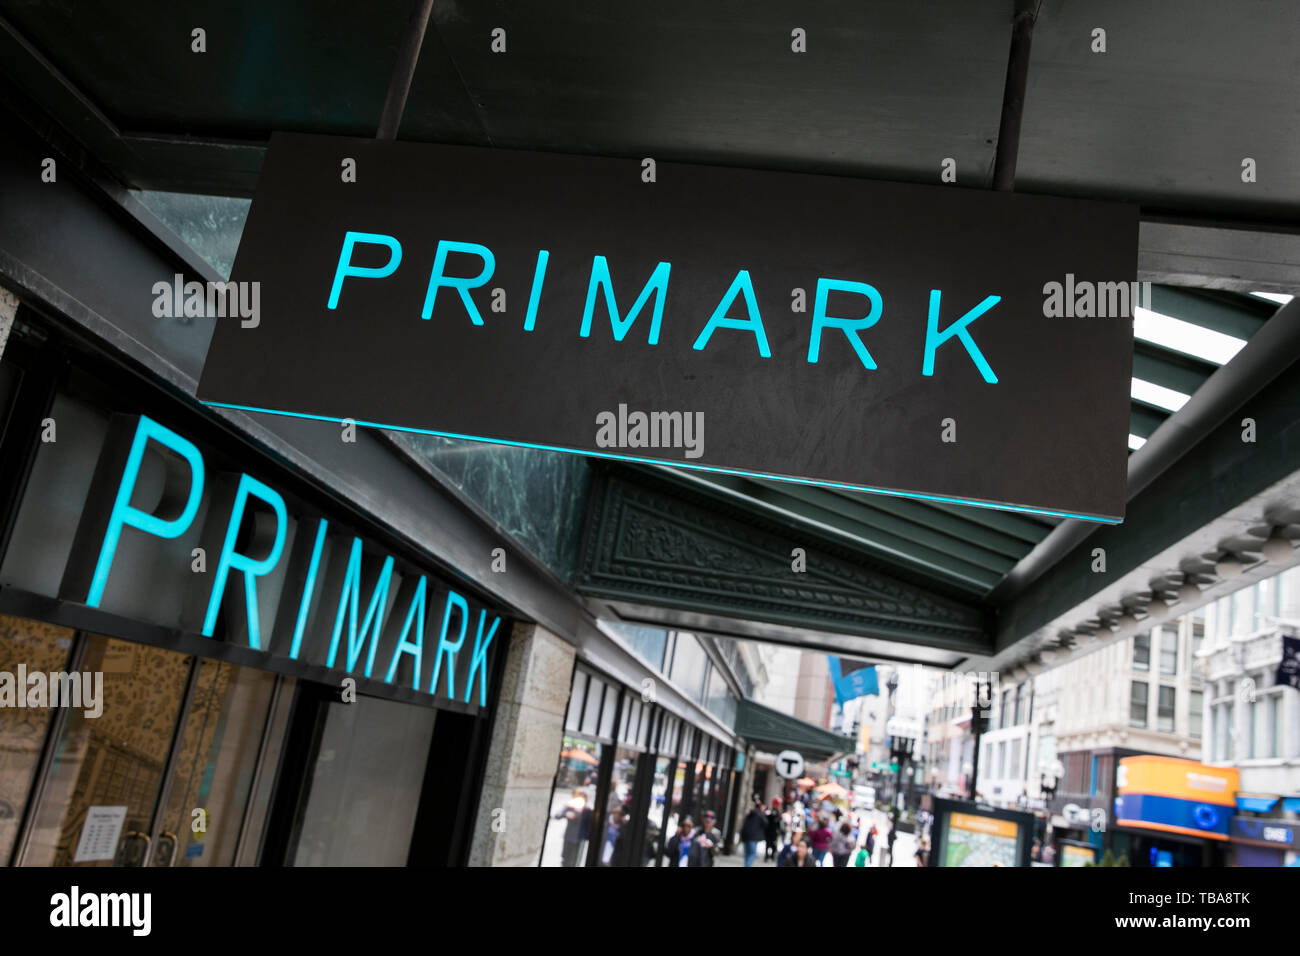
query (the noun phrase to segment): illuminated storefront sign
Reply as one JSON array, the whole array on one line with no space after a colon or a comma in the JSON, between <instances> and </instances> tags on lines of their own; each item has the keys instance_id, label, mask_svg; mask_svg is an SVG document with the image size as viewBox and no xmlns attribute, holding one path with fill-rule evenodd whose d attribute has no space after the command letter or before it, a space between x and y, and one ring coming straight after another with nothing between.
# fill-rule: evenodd
<instances>
[{"instance_id":1,"label":"illuminated storefront sign","mask_svg":"<svg viewBox=\"0 0 1300 956\"><path fill-rule=\"evenodd\" d=\"M1115 822L1120 826L1197 836L1215 840L1227 840L1230 822L1236 811L1235 797L1238 786L1238 773L1236 769L1212 767L1185 759L1144 755L1122 758L1117 769L1117 795L1115 799Z\"/></svg>"},{"instance_id":2,"label":"illuminated storefront sign","mask_svg":"<svg viewBox=\"0 0 1300 956\"><path fill-rule=\"evenodd\" d=\"M1128 284L1136 274L1137 210L1112 203L662 163L648 182L635 161L299 135L276 135L265 162L231 279L261 283L259 322L218 321L198 395L211 404L613 457L1111 521L1123 517L1130 404L1131 318L1047 309L1044 296L1049 288ZM355 160L356 177L339 176Z\"/></svg>"},{"instance_id":3,"label":"illuminated storefront sign","mask_svg":"<svg viewBox=\"0 0 1300 956\"><path fill-rule=\"evenodd\" d=\"M490 653L503 624L501 616L420 569L398 564L395 557L331 526L329 519L302 515L291 522L289 505L279 491L247 474L209 473L202 451L189 440L146 416L116 416L101 456L64 575L60 597L96 608L104 606L115 578L139 573L119 559L124 536L143 535L162 540L198 535L199 547L192 550L193 584L187 591L182 628L210 637L240 638L249 648L455 701L471 710L486 705ZM201 505L206 502L206 518L195 528ZM294 530L292 549L287 546L291 524Z\"/></svg>"}]
</instances>

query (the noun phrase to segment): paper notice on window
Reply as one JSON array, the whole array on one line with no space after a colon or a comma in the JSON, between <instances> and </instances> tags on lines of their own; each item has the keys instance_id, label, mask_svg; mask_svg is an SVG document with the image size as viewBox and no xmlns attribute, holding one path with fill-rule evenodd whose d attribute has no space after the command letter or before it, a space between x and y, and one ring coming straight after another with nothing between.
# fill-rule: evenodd
<instances>
[{"instance_id":1,"label":"paper notice on window","mask_svg":"<svg viewBox=\"0 0 1300 956\"><path fill-rule=\"evenodd\" d=\"M73 860L74 863L114 859L127 812L127 806L93 806L89 808Z\"/></svg>"}]
</instances>

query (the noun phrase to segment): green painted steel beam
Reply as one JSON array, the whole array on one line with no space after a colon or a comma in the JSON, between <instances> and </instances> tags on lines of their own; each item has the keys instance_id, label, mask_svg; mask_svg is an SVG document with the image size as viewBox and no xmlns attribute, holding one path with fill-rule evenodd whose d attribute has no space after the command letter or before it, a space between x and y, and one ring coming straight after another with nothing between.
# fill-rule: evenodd
<instances>
[{"instance_id":1,"label":"green painted steel beam","mask_svg":"<svg viewBox=\"0 0 1300 956\"><path fill-rule=\"evenodd\" d=\"M1131 376L1191 396L1213 372L1216 367L1142 342L1136 342Z\"/></svg>"},{"instance_id":2,"label":"green painted steel beam","mask_svg":"<svg viewBox=\"0 0 1300 956\"><path fill-rule=\"evenodd\" d=\"M776 501L788 510L809 514L818 513L823 523L838 523L855 536L870 541L885 533L901 544L894 547L905 552L913 549L919 554L926 554L926 564L955 571L962 566L995 576L993 584L1014 565L1015 560L966 543L884 511L824 490L800 485L784 487L762 483L766 491L763 500Z\"/></svg>"},{"instance_id":3,"label":"green painted steel beam","mask_svg":"<svg viewBox=\"0 0 1300 956\"><path fill-rule=\"evenodd\" d=\"M970 521L961 516L934 509L926 501L836 489L827 489L828 493L845 498L853 502L888 514L892 514L921 526L994 553L1018 560L1029 550L1029 546L1018 538Z\"/></svg>"},{"instance_id":4,"label":"green painted steel beam","mask_svg":"<svg viewBox=\"0 0 1300 956\"><path fill-rule=\"evenodd\" d=\"M1026 542L1031 547L1047 536L1060 520L1046 517L1030 517L1006 511L940 502L929 502L931 508L953 514L970 522L983 525Z\"/></svg>"},{"instance_id":5,"label":"green painted steel beam","mask_svg":"<svg viewBox=\"0 0 1300 956\"><path fill-rule=\"evenodd\" d=\"M1161 413L1149 407L1135 402L1132 407L1130 421L1130 433L1144 439L1150 437L1155 431L1170 416Z\"/></svg>"},{"instance_id":6,"label":"green painted steel beam","mask_svg":"<svg viewBox=\"0 0 1300 956\"><path fill-rule=\"evenodd\" d=\"M985 595L1006 572L953 559L946 549L938 550L920 545L909 537L866 526L844 514L794 496L790 490L805 488L816 491L825 491L793 483L765 482L725 475L692 473L687 475L674 471L679 476L700 484L728 490L763 505L781 517L793 529L807 529L810 522L822 527L815 529L820 535L825 527L835 530L847 544L867 555L891 562L903 562L925 577L955 585L972 594Z\"/></svg>"},{"instance_id":7,"label":"green painted steel beam","mask_svg":"<svg viewBox=\"0 0 1300 956\"><path fill-rule=\"evenodd\" d=\"M1157 285L1151 288L1152 311L1248 341L1277 309L1275 304L1241 295L1208 291L1195 291L1167 286Z\"/></svg>"}]
</instances>

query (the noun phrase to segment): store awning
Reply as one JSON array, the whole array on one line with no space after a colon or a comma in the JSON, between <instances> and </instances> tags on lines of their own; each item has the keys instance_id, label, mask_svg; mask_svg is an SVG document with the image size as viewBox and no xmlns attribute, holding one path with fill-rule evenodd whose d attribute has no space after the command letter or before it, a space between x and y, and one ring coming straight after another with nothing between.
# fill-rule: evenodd
<instances>
[{"instance_id":1,"label":"store awning","mask_svg":"<svg viewBox=\"0 0 1300 956\"><path fill-rule=\"evenodd\" d=\"M811 723L750 700L741 700L737 710L735 733L759 749L776 753L787 749L797 751L808 761L823 761L835 754L855 753L856 743L852 737L827 730Z\"/></svg>"},{"instance_id":2,"label":"store awning","mask_svg":"<svg viewBox=\"0 0 1300 956\"><path fill-rule=\"evenodd\" d=\"M1270 812L1279 799L1277 796L1238 794L1236 798L1237 810L1259 813Z\"/></svg>"}]
</instances>

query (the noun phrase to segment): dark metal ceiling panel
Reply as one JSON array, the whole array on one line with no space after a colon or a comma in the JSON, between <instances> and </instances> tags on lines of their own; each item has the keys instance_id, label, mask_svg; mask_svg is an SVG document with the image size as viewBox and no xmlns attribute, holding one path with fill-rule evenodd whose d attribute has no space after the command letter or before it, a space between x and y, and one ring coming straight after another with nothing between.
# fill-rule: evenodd
<instances>
[{"instance_id":1,"label":"dark metal ceiling panel","mask_svg":"<svg viewBox=\"0 0 1300 956\"><path fill-rule=\"evenodd\" d=\"M416 0L369 0L363 7L346 0L241 3L195 0L181 4L162 0L79 0L0 0L0 13L121 130L261 140L277 129L373 136L381 111L401 34ZM206 53L191 50L191 30L206 30Z\"/></svg>"},{"instance_id":2,"label":"dark metal ceiling panel","mask_svg":"<svg viewBox=\"0 0 1300 956\"><path fill-rule=\"evenodd\" d=\"M1016 181L1017 190L1126 198L1143 202L1144 208L1293 222L1300 214L1300 61L1300 22L1294 0L1255 0L1249 3L1225 3L1220 0L1088 0L1044 0L1035 26ZM1242 182L1242 159L1256 160L1257 182ZM1106 53L1092 53L1092 30L1106 30Z\"/></svg>"},{"instance_id":3,"label":"dark metal ceiling panel","mask_svg":"<svg viewBox=\"0 0 1300 956\"><path fill-rule=\"evenodd\" d=\"M922 4L901 0L865 4L843 0L801 6L772 0L729 0L708 4L679 0L640 5L564 0L537 5L488 0L437 4L432 19L470 93L493 145L855 174L938 183L942 159L956 158L959 185L987 186L998 127L1010 34L1010 3L941 0ZM439 139L437 62L426 54L421 59L402 128L403 138ZM792 29L806 30L807 53L791 52ZM506 53L491 52L492 30L505 29Z\"/></svg>"}]
</instances>

